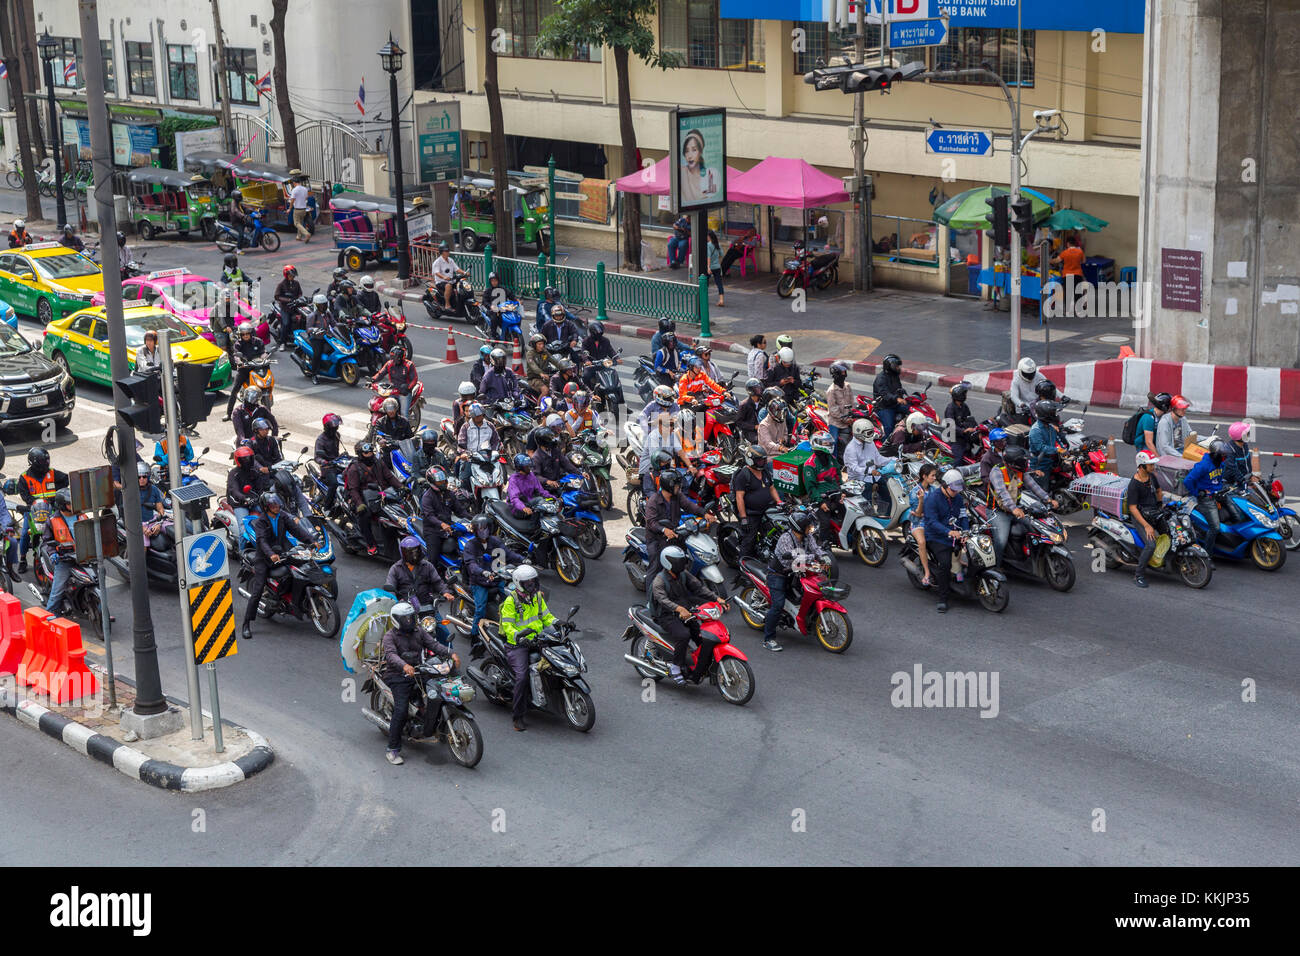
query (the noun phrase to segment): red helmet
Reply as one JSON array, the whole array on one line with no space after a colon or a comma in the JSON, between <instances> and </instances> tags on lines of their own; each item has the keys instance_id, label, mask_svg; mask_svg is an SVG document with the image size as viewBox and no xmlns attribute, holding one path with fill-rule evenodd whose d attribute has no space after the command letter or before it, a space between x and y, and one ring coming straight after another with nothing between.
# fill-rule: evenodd
<instances>
[{"instance_id":1,"label":"red helmet","mask_svg":"<svg viewBox=\"0 0 1300 956\"><path fill-rule=\"evenodd\" d=\"M1180 394L1172 396L1171 404L1172 408L1185 411L1190 408L1191 402Z\"/></svg>"},{"instance_id":2,"label":"red helmet","mask_svg":"<svg viewBox=\"0 0 1300 956\"><path fill-rule=\"evenodd\" d=\"M254 452L252 448L245 445L235 449L234 457L237 464L245 460L254 458Z\"/></svg>"},{"instance_id":3,"label":"red helmet","mask_svg":"<svg viewBox=\"0 0 1300 956\"><path fill-rule=\"evenodd\" d=\"M326 414L322 420L323 427L327 430L336 429L341 426L342 420L340 416L332 412Z\"/></svg>"},{"instance_id":4,"label":"red helmet","mask_svg":"<svg viewBox=\"0 0 1300 956\"><path fill-rule=\"evenodd\" d=\"M576 382L571 382L566 384L563 390L563 395L567 398L571 397L578 391L579 387Z\"/></svg>"},{"instance_id":5,"label":"red helmet","mask_svg":"<svg viewBox=\"0 0 1300 956\"><path fill-rule=\"evenodd\" d=\"M283 268L283 274L286 279L292 278L297 275L297 268L292 264L286 264Z\"/></svg>"}]
</instances>

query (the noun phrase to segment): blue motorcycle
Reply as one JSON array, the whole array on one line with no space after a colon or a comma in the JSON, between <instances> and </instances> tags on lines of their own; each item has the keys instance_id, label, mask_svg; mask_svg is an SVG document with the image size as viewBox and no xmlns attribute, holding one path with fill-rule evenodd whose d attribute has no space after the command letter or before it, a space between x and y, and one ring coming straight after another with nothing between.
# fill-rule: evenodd
<instances>
[{"instance_id":1,"label":"blue motorcycle","mask_svg":"<svg viewBox=\"0 0 1300 956\"><path fill-rule=\"evenodd\" d=\"M1220 530L1216 537L1213 557L1241 560L1249 558L1262 570L1276 571L1284 565L1287 551L1283 537L1278 530L1279 520L1269 515L1266 510L1248 499L1242 489L1225 489L1214 496L1219 508ZM1203 542L1208 531L1208 523L1199 511L1194 510L1189 513L1198 538Z\"/></svg>"},{"instance_id":2,"label":"blue motorcycle","mask_svg":"<svg viewBox=\"0 0 1300 956\"><path fill-rule=\"evenodd\" d=\"M721 553L705 519L684 514L676 532L677 537L672 543L683 547L692 560L691 573L706 583L716 592L724 597L728 594L721 568ZM623 553L624 566L634 587L645 592L651 572L659 570L649 568L649 552L646 528L634 527L625 534L627 545Z\"/></svg>"},{"instance_id":3,"label":"blue motorcycle","mask_svg":"<svg viewBox=\"0 0 1300 956\"><path fill-rule=\"evenodd\" d=\"M569 474L560 479L560 516L569 536L576 541L584 557L592 560L599 559L607 548L607 537L600 511L600 499L597 493L581 474Z\"/></svg>"},{"instance_id":4,"label":"blue motorcycle","mask_svg":"<svg viewBox=\"0 0 1300 956\"><path fill-rule=\"evenodd\" d=\"M358 366L364 368L373 376L376 371L384 365L388 358L383 346L384 331L370 316L361 316L354 321L352 328Z\"/></svg>"},{"instance_id":5,"label":"blue motorcycle","mask_svg":"<svg viewBox=\"0 0 1300 956\"><path fill-rule=\"evenodd\" d=\"M326 349L321 359L320 378L342 382L350 386L355 386L361 377L356 355L356 344L347 328L336 328L333 332L325 335ZM306 377L312 377L313 348L305 329L297 329L292 337L294 345L290 355Z\"/></svg>"},{"instance_id":6,"label":"blue motorcycle","mask_svg":"<svg viewBox=\"0 0 1300 956\"><path fill-rule=\"evenodd\" d=\"M488 339L498 341L517 341L520 345L521 349L525 347L524 336L522 329L523 315L523 305L513 293L507 293L505 298L498 304L486 300L484 306L480 311L481 319L479 323L479 331ZM484 300L494 291L488 290ZM493 328L494 321L500 328Z\"/></svg>"},{"instance_id":7,"label":"blue motorcycle","mask_svg":"<svg viewBox=\"0 0 1300 956\"><path fill-rule=\"evenodd\" d=\"M1213 573L1208 554L1196 540L1192 500L1167 500L1151 523L1160 539L1148 567L1148 573L1162 573L1177 577L1188 587L1199 589L1208 586ZM1102 550L1107 570L1136 566L1144 546L1142 533L1129 514L1113 512L1113 505L1095 495L1090 502L1095 516L1087 531L1091 547ZM1128 480L1114 476L1121 484ZM1121 493L1114 489L1112 497Z\"/></svg>"},{"instance_id":8,"label":"blue motorcycle","mask_svg":"<svg viewBox=\"0 0 1300 956\"><path fill-rule=\"evenodd\" d=\"M222 221L215 222L214 242L222 252L232 252L252 248L260 247L266 251L273 253L279 250L281 242L277 232L262 222L262 213L255 211L250 214L250 226L242 230Z\"/></svg>"}]
</instances>

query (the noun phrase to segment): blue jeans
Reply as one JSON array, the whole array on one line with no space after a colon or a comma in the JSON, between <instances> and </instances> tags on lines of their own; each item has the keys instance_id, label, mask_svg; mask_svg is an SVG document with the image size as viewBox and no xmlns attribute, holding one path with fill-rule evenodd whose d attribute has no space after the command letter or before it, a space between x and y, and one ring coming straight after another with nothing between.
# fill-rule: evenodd
<instances>
[{"instance_id":1,"label":"blue jeans","mask_svg":"<svg viewBox=\"0 0 1300 956\"><path fill-rule=\"evenodd\" d=\"M412 400L412 396L409 392L405 394L399 394L397 397L399 404L399 409L400 415L404 418L409 417L410 408Z\"/></svg>"},{"instance_id":2,"label":"blue jeans","mask_svg":"<svg viewBox=\"0 0 1300 956\"><path fill-rule=\"evenodd\" d=\"M788 584L788 579L786 575L769 572L766 579L766 583L770 593L770 606L764 620L763 635L765 641L774 639L785 603Z\"/></svg>"},{"instance_id":3,"label":"blue jeans","mask_svg":"<svg viewBox=\"0 0 1300 956\"><path fill-rule=\"evenodd\" d=\"M57 613L62 605L66 589L75 563L70 560L55 556L51 560L52 568L52 586L45 608L52 613Z\"/></svg>"},{"instance_id":4,"label":"blue jeans","mask_svg":"<svg viewBox=\"0 0 1300 956\"><path fill-rule=\"evenodd\" d=\"M489 586L475 584L471 587L475 605L475 611L473 620L471 624L471 637L478 634L478 624L486 616L489 601L494 590L504 595L504 584L499 582Z\"/></svg>"},{"instance_id":5,"label":"blue jeans","mask_svg":"<svg viewBox=\"0 0 1300 956\"><path fill-rule=\"evenodd\" d=\"M684 264L686 260L689 239L673 236L668 241L668 252L670 263L679 266Z\"/></svg>"},{"instance_id":6,"label":"blue jeans","mask_svg":"<svg viewBox=\"0 0 1300 956\"><path fill-rule=\"evenodd\" d=\"M1212 495L1200 498L1195 507L1207 523L1207 528L1204 541L1204 546L1210 558L1213 558L1215 545L1221 524L1218 504L1216 498Z\"/></svg>"},{"instance_id":7,"label":"blue jeans","mask_svg":"<svg viewBox=\"0 0 1300 956\"><path fill-rule=\"evenodd\" d=\"M246 508L237 507L232 510L237 520L236 535L236 546L238 547L243 535L243 531L250 516L250 511Z\"/></svg>"},{"instance_id":8,"label":"blue jeans","mask_svg":"<svg viewBox=\"0 0 1300 956\"><path fill-rule=\"evenodd\" d=\"M875 410L882 427L885 439L891 435L896 426L898 412L897 405L890 405L888 406L877 406Z\"/></svg>"}]
</instances>

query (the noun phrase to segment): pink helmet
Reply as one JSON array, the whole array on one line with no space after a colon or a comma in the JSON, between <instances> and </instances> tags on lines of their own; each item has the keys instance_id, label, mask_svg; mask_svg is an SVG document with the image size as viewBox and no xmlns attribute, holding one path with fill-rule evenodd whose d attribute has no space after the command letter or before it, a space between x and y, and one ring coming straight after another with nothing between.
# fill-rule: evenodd
<instances>
[{"instance_id":1,"label":"pink helmet","mask_svg":"<svg viewBox=\"0 0 1300 956\"><path fill-rule=\"evenodd\" d=\"M1234 441L1240 441L1249 433L1251 425L1245 421L1238 421L1229 426L1228 433L1230 439Z\"/></svg>"}]
</instances>

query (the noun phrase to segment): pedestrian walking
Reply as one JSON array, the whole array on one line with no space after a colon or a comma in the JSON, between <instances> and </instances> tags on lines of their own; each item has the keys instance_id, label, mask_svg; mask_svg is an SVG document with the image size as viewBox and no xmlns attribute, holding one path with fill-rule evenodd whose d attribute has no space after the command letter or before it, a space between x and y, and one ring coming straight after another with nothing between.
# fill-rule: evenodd
<instances>
[{"instance_id":1,"label":"pedestrian walking","mask_svg":"<svg viewBox=\"0 0 1300 956\"><path fill-rule=\"evenodd\" d=\"M299 180L292 190L290 196L293 212L293 223L296 230L296 239L308 243L311 239L311 234L306 225L306 218L308 207L309 190L305 178Z\"/></svg>"},{"instance_id":2,"label":"pedestrian walking","mask_svg":"<svg viewBox=\"0 0 1300 956\"><path fill-rule=\"evenodd\" d=\"M717 236L714 231L708 230L707 238L708 267L717 287L719 297L716 304L720 306L724 306L724 290L722 280L723 271L721 265L722 254Z\"/></svg>"}]
</instances>

